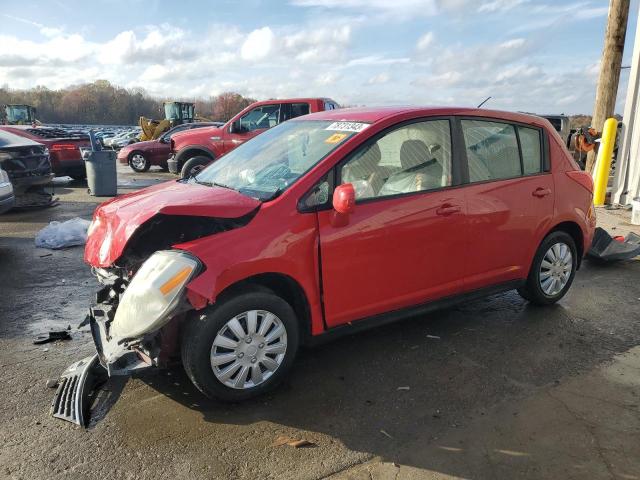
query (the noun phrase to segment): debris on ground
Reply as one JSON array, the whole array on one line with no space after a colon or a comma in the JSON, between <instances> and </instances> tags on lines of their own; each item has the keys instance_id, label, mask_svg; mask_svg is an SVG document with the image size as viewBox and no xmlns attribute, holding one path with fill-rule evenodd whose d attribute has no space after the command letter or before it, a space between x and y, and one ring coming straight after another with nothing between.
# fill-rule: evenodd
<instances>
[{"instance_id":1,"label":"debris on ground","mask_svg":"<svg viewBox=\"0 0 640 480\"><path fill-rule=\"evenodd\" d=\"M36 247L52 249L59 249L74 246L85 245L87 237L87 232L90 222L86 220L77 217L63 222L53 221L37 233L35 240Z\"/></svg>"},{"instance_id":2,"label":"debris on ground","mask_svg":"<svg viewBox=\"0 0 640 480\"><path fill-rule=\"evenodd\" d=\"M401 391L406 391L410 390L410 387L408 386L401 386L396 388L398 389L396 390Z\"/></svg>"},{"instance_id":3,"label":"debris on ground","mask_svg":"<svg viewBox=\"0 0 640 480\"><path fill-rule=\"evenodd\" d=\"M389 438L390 439L394 439L394 437L389 434L389 433L382 429L381 428L380 433L381 433L385 436Z\"/></svg>"},{"instance_id":4,"label":"debris on ground","mask_svg":"<svg viewBox=\"0 0 640 480\"><path fill-rule=\"evenodd\" d=\"M59 331L51 331L46 334L38 336L32 343L38 345L43 344L60 340L71 340L71 336L68 330L61 330Z\"/></svg>"},{"instance_id":5,"label":"debris on ground","mask_svg":"<svg viewBox=\"0 0 640 480\"><path fill-rule=\"evenodd\" d=\"M316 444L305 439L295 439L290 437L284 436L280 436L276 438L272 446L279 446L286 445L290 446L294 448L311 447L316 447Z\"/></svg>"},{"instance_id":6,"label":"debris on ground","mask_svg":"<svg viewBox=\"0 0 640 480\"><path fill-rule=\"evenodd\" d=\"M430 334L426 335L427 338L434 339L441 339L441 337L440 336L432 335L428 335Z\"/></svg>"},{"instance_id":7,"label":"debris on ground","mask_svg":"<svg viewBox=\"0 0 640 480\"><path fill-rule=\"evenodd\" d=\"M597 226L591 247L587 254L589 258L605 262L610 262L624 260L628 260L640 255L640 236L632 232L625 237L618 236L613 237L604 229Z\"/></svg>"},{"instance_id":8,"label":"debris on ground","mask_svg":"<svg viewBox=\"0 0 640 480\"><path fill-rule=\"evenodd\" d=\"M49 388L55 388L58 386L59 382L59 380L55 378L51 378L53 379L48 379L46 382L46 387Z\"/></svg>"}]
</instances>

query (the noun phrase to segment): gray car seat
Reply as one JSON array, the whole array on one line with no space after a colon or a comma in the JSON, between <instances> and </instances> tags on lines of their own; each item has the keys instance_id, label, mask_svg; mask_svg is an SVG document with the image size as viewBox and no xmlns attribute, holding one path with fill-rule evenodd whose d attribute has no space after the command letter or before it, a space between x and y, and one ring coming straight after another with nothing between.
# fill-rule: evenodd
<instances>
[{"instance_id":1,"label":"gray car seat","mask_svg":"<svg viewBox=\"0 0 640 480\"><path fill-rule=\"evenodd\" d=\"M440 146L436 144L429 146L424 142L420 140L405 140L401 146L400 153L400 162L402 171L396 173L391 176L380 190L380 194L389 195L415 191L428 190L442 186L443 169L441 164L435 156L436 152L440 151Z\"/></svg>"}]
</instances>

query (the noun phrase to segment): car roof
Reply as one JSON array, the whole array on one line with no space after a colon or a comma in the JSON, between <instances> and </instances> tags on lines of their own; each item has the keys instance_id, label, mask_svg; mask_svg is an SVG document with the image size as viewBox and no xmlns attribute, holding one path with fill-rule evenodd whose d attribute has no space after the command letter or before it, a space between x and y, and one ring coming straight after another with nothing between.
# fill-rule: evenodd
<instances>
[{"instance_id":1,"label":"car roof","mask_svg":"<svg viewBox=\"0 0 640 480\"><path fill-rule=\"evenodd\" d=\"M537 116L520 113L464 107L449 107L435 106L431 107L407 106L383 106L381 107L366 107L346 108L317 112L291 120L296 121L315 120L348 121L371 123L375 123L385 119L396 117L404 117L415 118L431 116L446 116L455 115L462 116L466 115L492 118L506 121L530 124L542 127L547 121Z\"/></svg>"}]
</instances>

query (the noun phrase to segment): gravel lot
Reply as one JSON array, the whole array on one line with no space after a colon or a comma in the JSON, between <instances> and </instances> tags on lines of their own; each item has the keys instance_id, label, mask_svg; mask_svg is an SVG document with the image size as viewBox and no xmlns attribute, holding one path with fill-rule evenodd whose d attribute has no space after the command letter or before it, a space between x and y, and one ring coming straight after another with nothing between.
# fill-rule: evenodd
<instances>
[{"instance_id":1,"label":"gravel lot","mask_svg":"<svg viewBox=\"0 0 640 480\"><path fill-rule=\"evenodd\" d=\"M608 267L585 262L570 292L560 304L549 308L533 308L512 292L374 330L301 352L290 380L270 396L239 405L222 405L203 398L188 381L180 366L164 371L145 372L125 381L109 383L110 407L99 410L87 431L48 416L54 390L45 387L46 379L56 377L69 364L93 352L89 333L76 330L98 285L82 260L82 247L53 252L34 248L34 234L51 220L64 220L78 216L89 219L98 201L87 195L84 185L72 183L56 189L62 204L46 210L11 213L0 218L0 361L3 377L0 398L0 477L29 479L76 478L173 478L345 479L394 478L539 478L640 479L640 260ZM121 192L172 177L158 171L136 176L120 169ZM36 334L71 325L73 340L38 346L31 343ZM274 444L280 435L314 443L306 449Z\"/></svg>"}]
</instances>

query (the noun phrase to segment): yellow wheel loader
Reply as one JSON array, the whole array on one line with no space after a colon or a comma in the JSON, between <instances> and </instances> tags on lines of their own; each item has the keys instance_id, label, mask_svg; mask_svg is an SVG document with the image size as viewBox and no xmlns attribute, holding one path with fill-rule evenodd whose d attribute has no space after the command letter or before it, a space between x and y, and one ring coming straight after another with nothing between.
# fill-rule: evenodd
<instances>
[{"instance_id":1,"label":"yellow wheel loader","mask_svg":"<svg viewBox=\"0 0 640 480\"><path fill-rule=\"evenodd\" d=\"M8 125L22 125L41 124L36 118L36 109L30 105L22 104L8 104L3 106L2 113L1 123Z\"/></svg>"},{"instance_id":2,"label":"yellow wheel loader","mask_svg":"<svg viewBox=\"0 0 640 480\"><path fill-rule=\"evenodd\" d=\"M141 116L139 120L139 124L142 130L140 137L141 141L157 139L165 132L177 125L187 123L191 123L195 121L208 121L207 119L195 116L195 107L194 103L182 102L164 102L165 119L161 120L154 120Z\"/></svg>"}]
</instances>

